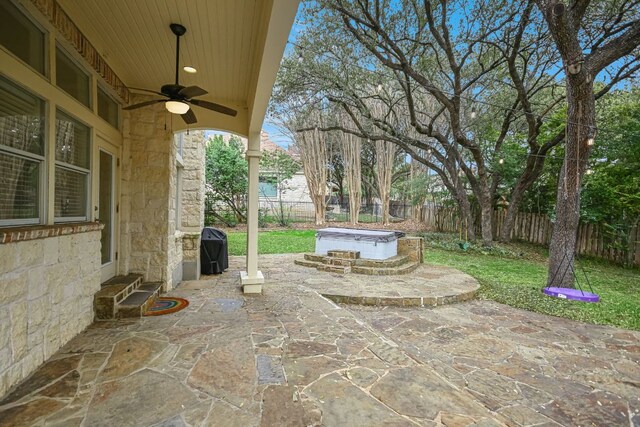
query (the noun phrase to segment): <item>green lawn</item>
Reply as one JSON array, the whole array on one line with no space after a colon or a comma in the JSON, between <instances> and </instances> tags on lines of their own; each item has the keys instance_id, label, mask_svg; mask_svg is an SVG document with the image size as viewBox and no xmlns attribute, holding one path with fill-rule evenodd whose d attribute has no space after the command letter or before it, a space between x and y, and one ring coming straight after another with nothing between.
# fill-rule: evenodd
<instances>
[{"instance_id":1,"label":"green lawn","mask_svg":"<svg viewBox=\"0 0 640 427\"><path fill-rule=\"evenodd\" d=\"M631 269L626 269L595 260L581 260L580 263L584 269L595 292L600 295L601 301L596 304L583 303L547 297L540 290L546 283L547 269L546 260L531 259L525 255L521 260L504 256L486 255L473 252L455 252L438 248L427 248L425 262L450 266L461 270L477 278L481 284L479 298L492 300L516 307L551 315L564 317L591 323L614 325L622 328L640 330L640 271ZM581 271L577 271L579 279L583 278ZM588 289L581 281L584 290Z\"/></svg>"},{"instance_id":2,"label":"green lawn","mask_svg":"<svg viewBox=\"0 0 640 427\"><path fill-rule=\"evenodd\" d=\"M425 262L455 267L477 278L481 284L479 298L493 300L516 307L551 315L564 317L591 323L614 325L622 328L640 330L640 271L636 269L626 269L598 260L581 260L580 264L584 269L594 289L601 297L601 303L592 304L556 299L545 296L540 291L546 282L546 252L544 248L526 244L499 245L490 251L473 245L467 252L458 249L456 237L450 235L425 235L427 246ZM313 252L315 242L315 230L291 230L283 231L259 232L259 250L262 254ZM246 233L228 233L230 255L240 255L246 253Z\"/></svg>"},{"instance_id":3,"label":"green lawn","mask_svg":"<svg viewBox=\"0 0 640 427\"><path fill-rule=\"evenodd\" d=\"M315 247L315 230L288 230L286 231L261 231L258 236L258 245L260 254L295 253L313 252ZM229 250L229 255L246 255L246 232L232 232L227 234Z\"/></svg>"}]
</instances>

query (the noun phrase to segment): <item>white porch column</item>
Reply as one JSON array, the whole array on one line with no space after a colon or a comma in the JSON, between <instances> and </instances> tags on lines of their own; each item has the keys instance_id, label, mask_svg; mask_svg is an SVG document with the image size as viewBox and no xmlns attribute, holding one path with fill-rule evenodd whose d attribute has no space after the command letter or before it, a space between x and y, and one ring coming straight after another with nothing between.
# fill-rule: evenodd
<instances>
[{"instance_id":1,"label":"white porch column","mask_svg":"<svg viewBox=\"0 0 640 427\"><path fill-rule=\"evenodd\" d=\"M259 162L261 157L261 153L259 149L259 134L249 136L248 149L246 153L246 157L248 162L248 179L247 232L247 242L246 271L241 271L241 281L244 293L261 293L264 280L264 276L258 269L258 223L259 201Z\"/></svg>"}]
</instances>

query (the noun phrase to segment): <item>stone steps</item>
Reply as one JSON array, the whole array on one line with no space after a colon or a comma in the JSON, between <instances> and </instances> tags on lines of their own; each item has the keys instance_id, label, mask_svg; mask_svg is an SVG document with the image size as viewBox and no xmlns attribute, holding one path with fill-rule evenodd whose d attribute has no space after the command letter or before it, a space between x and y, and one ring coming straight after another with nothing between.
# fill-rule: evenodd
<instances>
[{"instance_id":1,"label":"stone steps","mask_svg":"<svg viewBox=\"0 0 640 427\"><path fill-rule=\"evenodd\" d=\"M358 251L340 250L329 250L327 253L327 257L332 258L350 259L352 260L359 259L360 257L360 252Z\"/></svg>"},{"instance_id":2,"label":"stone steps","mask_svg":"<svg viewBox=\"0 0 640 427\"><path fill-rule=\"evenodd\" d=\"M398 255L396 256L385 260L363 259L359 259L355 261L355 265L359 267L387 268L397 267L403 265L409 261L409 257L405 255Z\"/></svg>"},{"instance_id":3,"label":"stone steps","mask_svg":"<svg viewBox=\"0 0 640 427\"><path fill-rule=\"evenodd\" d=\"M142 284L143 275L131 274L126 276L117 276L101 284L101 290L94 295L94 310L96 319L100 320L107 319L112 319L116 318L117 306Z\"/></svg>"},{"instance_id":4,"label":"stone steps","mask_svg":"<svg viewBox=\"0 0 640 427\"><path fill-rule=\"evenodd\" d=\"M322 263L326 256L320 255L309 253L305 253L304 256L304 260L312 262Z\"/></svg>"},{"instance_id":5,"label":"stone steps","mask_svg":"<svg viewBox=\"0 0 640 427\"><path fill-rule=\"evenodd\" d=\"M390 267L381 267L355 266L351 268L352 272L359 274L370 275L384 276L391 275L400 275L409 273L415 270L419 267L420 263L416 262L409 262L398 266Z\"/></svg>"},{"instance_id":6,"label":"stone steps","mask_svg":"<svg viewBox=\"0 0 640 427\"><path fill-rule=\"evenodd\" d=\"M352 267L350 266L328 265L321 265L316 268L320 271L323 271L342 274L346 274L351 272Z\"/></svg>"},{"instance_id":7,"label":"stone steps","mask_svg":"<svg viewBox=\"0 0 640 427\"><path fill-rule=\"evenodd\" d=\"M141 317L144 313L154 302L161 290L162 283L142 283L143 276L138 274L132 274L125 276L117 276L101 284L101 290L94 295L94 311L96 320L107 320L119 318L137 317Z\"/></svg>"},{"instance_id":8,"label":"stone steps","mask_svg":"<svg viewBox=\"0 0 640 427\"><path fill-rule=\"evenodd\" d=\"M303 266L307 267L318 268L318 267L323 265L321 261L314 261L306 259L308 254L305 254L305 259L299 260L301 259L296 259L294 260L294 264Z\"/></svg>"},{"instance_id":9,"label":"stone steps","mask_svg":"<svg viewBox=\"0 0 640 427\"><path fill-rule=\"evenodd\" d=\"M294 260L295 264L323 271L341 274L353 273L369 275L399 275L408 273L414 271L421 263L411 261L409 256L405 255L398 255L385 260L363 259L358 251L334 250L329 250L326 256L322 255L307 253L302 260Z\"/></svg>"},{"instance_id":10,"label":"stone steps","mask_svg":"<svg viewBox=\"0 0 640 427\"><path fill-rule=\"evenodd\" d=\"M349 267L353 266L354 265L356 261L355 259L343 258L332 257L328 257L323 260L323 264L332 266Z\"/></svg>"},{"instance_id":11,"label":"stone steps","mask_svg":"<svg viewBox=\"0 0 640 427\"><path fill-rule=\"evenodd\" d=\"M135 318L142 317L147 310L152 306L159 295L163 283L157 282L154 283L148 282L143 284L118 305L116 316L118 318Z\"/></svg>"}]
</instances>

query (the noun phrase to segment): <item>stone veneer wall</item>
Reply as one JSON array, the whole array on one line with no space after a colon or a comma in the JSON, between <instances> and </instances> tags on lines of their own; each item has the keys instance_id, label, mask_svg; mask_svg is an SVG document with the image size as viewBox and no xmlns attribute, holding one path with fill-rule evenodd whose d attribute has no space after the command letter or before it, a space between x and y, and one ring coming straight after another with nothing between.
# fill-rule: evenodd
<instances>
[{"instance_id":1,"label":"stone veneer wall","mask_svg":"<svg viewBox=\"0 0 640 427\"><path fill-rule=\"evenodd\" d=\"M182 157L183 161L182 186L182 208L180 229L189 232L195 232L199 233L204 225L205 172L205 148L206 140L204 131L191 131L189 135L184 135Z\"/></svg>"},{"instance_id":2,"label":"stone veneer wall","mask_svg":"<svg viewBox=\"0 0 640 427\"><path fill-rule=\"evenodd\" d=\"M166 290L172 289L172 279L169 270L168 258L170 249L175 245L170 245L170 216L175 214L171 200L172 175L175 174L175 152L172 133L164 124L171 121L165 116L164 104L159 104L123 113L123 154L121 176L121 239L120 274L135 273L143 274L146 281L166 282ZM136 95L131 102L140 102L150 98Z\"/></svg>"},{"instance_id":3,"label":"stone veneer wall","mask_svg":"<svg viewBox=\"0 0 640 427\"><path fill-rule=\"evenodd\" d=\"M206 139L204 131L191 131L189 135L183 134L182 159L183 163L182 174L182 190L180 195L182 207L180 215L180 222L179 229L181 233L182 255L182 278L186 280L194 280L199 278L200 274L199 248L200 244L200 234L204 224L205 178L205 151Z\"/></svg>"},{"instance_id":4,"label":"stone veneer wall","mask_svg":"<svg viewBox=\"0 0 640 427\"><path fill-rule=\"evenodd\" d=\"M407 255L410 261L424 263L424 239L421 237L406 237L397 239L397 253L400 255Z\"/></svg>"},{"instance_id":5,"label":"stone veneer wall","mask_svg":"<svg viewBox=\"0 0 640 427\"><path fill-rule=\"evenodd\" d=\"M177 148L173 133L165 127L165 112L163 104L126 112L123 123L124 144L121 176L122 182L121 247L120 270L121 274L138 273L145 275L145 281L156 281L165 283L165 291L174 288L183 278L184 272L188 273L186 277L190 279L199 272L199 235L204 222L204 145L205 137L203 131L193 131L183 137L182 166L182 190L178 195L177 180ZM177 226L176 197L181 197L182 207L180 215L181 225ZM132 102L139 102L149 98L137 96ZM181 120L174 116L172 120Z\"/></svg>"},{"instance_id":6,"label":"stone veneer wall","mask_svg":"<svg viewBox=\"0 0 640 427\"><path fill-rule=\"evenodd\" d=\"M31 227L26 231L6 229L0 233L0 256L0 396L5 395L9 388L24 379L62 346L93 322L93 296L100 288L100 224L90 224Z\"/></svg>"}]
</instances>

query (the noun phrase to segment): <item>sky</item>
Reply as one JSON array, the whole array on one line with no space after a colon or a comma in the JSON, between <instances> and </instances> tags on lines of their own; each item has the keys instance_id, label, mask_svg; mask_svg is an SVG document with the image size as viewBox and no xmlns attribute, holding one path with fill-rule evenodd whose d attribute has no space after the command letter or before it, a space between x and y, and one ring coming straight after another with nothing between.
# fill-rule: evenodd
<instances>
[{"instance_id":1,"label":"sky","mask_svg":"<svg viewBox=\"0 0 640 427\"><path fill-rule=\"evenodd\" d=\"M263 125L263 130L269 134L269 139L286 150L292 142L290 138L286 135L282 134L278 127L266 121ZM220 134L227 134L228 132L219 131L213 130L205 130L205 138L209 138L215 135Z\"/></svg>"},{"instance_id":2,"label":"sky","mask_svg":"<svg viewBox=\"0 0 640 427\"><path fill-rule=\"evenodd\" d=\"M263 125L263 130L268 133L271 140L275 143L283 148L287 149L293 142L290 136L283 133L281 129L267 117ZM285 49L285 56L290 53L293 48L292 42L293 44L301 32L304 31L304 24L300 22L300 18L302 7L300 7L289 36L287 45Z\"/></svg>"}]
</instances>

